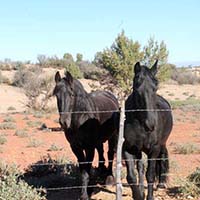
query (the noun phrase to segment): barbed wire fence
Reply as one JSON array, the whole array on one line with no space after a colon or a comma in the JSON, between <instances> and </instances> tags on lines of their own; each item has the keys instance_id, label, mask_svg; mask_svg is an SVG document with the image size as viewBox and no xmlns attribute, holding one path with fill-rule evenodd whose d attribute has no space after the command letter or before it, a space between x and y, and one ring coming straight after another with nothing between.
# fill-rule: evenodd
<instances>
[{"instance_id":1,"label":"barbed wire fence","mask_svg":"<svg viewBox=\"0 0 200 200\"><path fill-rule=\"evenodd\" d=\"M122 146L124 139L123 137L124 133L124 131L125 112L147 112L145 111L154 112L170 112L174 109L139 109L125 110L124 101L122 101L121 109L119 110L99 111L83 111L63 112L58 113L60 114L77 114L96 113L111 113L116 112L120 113L119 132L119 136L117 149L116 160L116 168L115 172L116 178L116 182L114 185L116 188L116 198L117 200L121 200L122 198L122 192L123 186L130 185L140 185L138 184L139 183L135 184L122 183L121 178L122 161L126 161L122 158ZM69 190L72 189L80 189L84 186L66 186L68 187L44 188L47 191ZM59 163L55 163L51 162L53 163L38 163L30 165L32 166L45 166L64 165L68 165L66 164ZM134 159L134 161L140 161L142 160L144 162L148 160L166 160L169 158L161 158L151 159L143 158L141 159ZM87 185L89 186L87 187L94 188L99 187L96 185ZM90 162L88 162L82 162L78 164L86 164ZM101 185L102 187L106 187L106 185ZM39 188L38 188L37 190L44 190ZM148 183L145 184L148 185ZM130 160L125 160L128 161ZM101 162L100 160L99 163Z\"/></svg>"}]
</instances>

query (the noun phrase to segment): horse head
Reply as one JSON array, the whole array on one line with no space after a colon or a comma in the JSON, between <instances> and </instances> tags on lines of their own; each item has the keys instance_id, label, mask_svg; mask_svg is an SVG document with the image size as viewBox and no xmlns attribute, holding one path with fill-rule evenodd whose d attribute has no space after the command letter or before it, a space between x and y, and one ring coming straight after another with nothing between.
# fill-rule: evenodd
<instances>
[{"instance_id":1,"label":"horse head","mask_svg":"<svg viewBox=\"0 0 200 200\"><path fill-rule=\"evenodd\" d=\"M61 78L60 74L58 71L55 76L55 80L56 84L53 93L54 96L55 94L57 101L57 105L60 117L59 120L61 127L65 129L69 128L71 123L71 112L73 111L74 103L74 80L71 74L68 72L65 73L65 77Z\"/></svg>"},{"instance_id":2,"label":"horse head","mask_svg":"<svg viewBox=\"0 0 200 200\"><path fill-rule=\"evenodd\" d=\"M158 61L156 61L154 65L150 68L146 66L142 65L138 62L135 64L134 69L135 76L134 77L133 84L133 88L136 98L136 102L135 102L137 109L144 109L147 111L140 112L142 117L142 121L146 131L150 131L150 132L154 130L156 123L155 111L154 113L153 111L156 107L156 94L158 86L158 82L156 78L157 69L157 65Z\"/></svg>"}]
</instances>

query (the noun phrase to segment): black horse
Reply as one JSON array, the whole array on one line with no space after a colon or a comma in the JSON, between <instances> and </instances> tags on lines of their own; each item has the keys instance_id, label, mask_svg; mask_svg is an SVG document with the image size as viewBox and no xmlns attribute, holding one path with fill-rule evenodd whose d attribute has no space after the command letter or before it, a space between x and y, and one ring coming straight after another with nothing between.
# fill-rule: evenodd
<instances>
[{"instance_id":1,"label":"black horse","mask_svg":"<svg viewBox=\"0 0 200 200\"><path fill-rule=\"evenodd\" d=\"M134 69L135 74L133 82L133 92L128 98L125 103L126 114L125 129L124 135L125 139L123 146L123 155L126 161L127 173L127 181L131 187L134 200L144 200L143 169L143 165L141 160L142 156L142 152L146 153L148 157L148 165L146 175L148 186L147 200L153 200L153 187L156 176L159 180L158 187L165 187L166 175L169 169L168 154L166 146L166 142L170 134L173 125L171 109L169 103L162 97L156 94L158 86L158 81L155 76L157 72L157 60L154 65L150 68L146 66L142 66L139 62L135 64ZM135 164L134 160L138 161L138 169L139 181L138 183L134 169Z\"/></svg>"},{"instance_id":2,"label":"black horse","mask_svg":"<svg viewBox=\"0 0 200 200\"><path fill-rule=\"evenodd\" d=\"M71 148L73 152L76 156L78 160L81 174L82 184L81 199L85 200L89 198L88 186L90 179L90 175L91 167L94 156L95 148L97 149L99 156L99 165L100 171L106 173L106 182L112 184L114 180L112 174L112 162L113 160L115 147L118 140L116 123L113 111L119 110L118 102L114 95L108 92L104 91L98 91L90 93L87 93L84 89L82 85L78 80L73 78L69 72L66 72L65 77L62 79L58 71L55 76L56 85L53 93L57 99L57 105L59 112L60 117L59 120L60 124L64 131L66 137L70 144ZM109 161L108 168L105 167L105 160L103 154L103 143L108 140L108 159Z\"/></svg>"}]
</instances>

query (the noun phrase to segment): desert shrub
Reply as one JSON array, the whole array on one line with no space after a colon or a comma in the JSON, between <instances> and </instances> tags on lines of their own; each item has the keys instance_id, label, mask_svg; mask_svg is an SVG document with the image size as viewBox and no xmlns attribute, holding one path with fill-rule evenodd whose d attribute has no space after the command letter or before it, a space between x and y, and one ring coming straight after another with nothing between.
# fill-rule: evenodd
<instances>
[{"instance_id":1,"label":"desert shrub","mask_svg":"<svg viewBox=\"0 0 200 200\"><path fill-rule=\"evenodd\" d=\"M28 148L32 148L30 147L35 148L36 148L42 145L43 144L42 141L38 140L34 138L30 138L29 142L27 146Z\"/></svg>"},{"instance_id":2,"label":"desert shrub","mask_svg":"<svg viewBox=\"0 0 200 200\"><path fill-rule=\"evenodd\" d=\"M19 87L23 87L25 83L29 81L29 77L31 77L32 73L31 74L31 70L30 70L24 66L21 66L16 72L14 76L13 83L13 85Z\"/></svg>"},{"instance_id":3,"label":"desert shrub","mask_svg":"<svg viewBox=\"0 0 200 200\"><path fill-rule=\"evenodd\" d=\"M45 197L41 195L41 193L37 191L37 190L30 186L24 181L19 178L19 177L21 174L16 166L14 165L9 166L1 162L0 163L0 199L5 200L43 200L47 199Z\"/></svg>"},{"instance_id":4,"label":"desert shrub","mask_svg":"<svg viewBox=\"0 0 200 200\"><path fill-rule=\"evenodd\" d=\"M48 151L61 151L62 149L63 148L59 146L53 143L52 145L51 143L50 149L49 147Z\"/></svg>"},{"instance_id":5,"label":"desert shrub","mask_svg":"<svg viewBox=\"0 0 200 200\"><path fill-rule=\"evenodd\" d=\"M21 138L28 137L28 134L26 130L24 129L20 130L16 130L15 134L13 135L20 137Z\"/></svg>"},{"instance_id":6,"label":"desert shrub","mask_svg":"<svg viewBox=\"0 0 200 200\"><path fill-rule=\"evenodd\" d=\"M2 75L1 70L0 73L0 84L4 83L5 84L10 84L10 80L6 77Z\"/></svg>"},{"instance_id":7,"label":"desert shrub","mask_svg":"<svg viewBox=\"0 0 200 200\"><path fill-rule=\"evenodd\" d=\"M54 81L52 76L41 76L42 71L40 67L36 66L34 67L28 68L22 67L16 72L14 78L13 85L23 88L26 96L27 96L28 100L26 106L31 109L36 110L43 110L47 109L47 105L49 100L49 98L53 85Z\"/></svg>"},{"instance_id":8,"label":"desert shrub","mask_svg":"<svg viewBox=\"0 0 200 200\"><path fill-rule=\"evenodd\" d=\"M28 126L33 128L34 127L39 127L43 124L42 123L41 121L28 121L27 124Z\"/></svg>"},{"instance_id":9,"label":"desert shrub","mask_svg":"<svg viewBox=\"0 0 200 200\"><path fill-rule=\"evenodd\" d=\"M16 122L14 118L11 116L6 116L3 120L3 122Z\"/></svg>"},{"instance_id":10,"label":"desert shrub","mask_svg":"<svg viewBox=\"0 0 200 200\"><path fill-rule=\"evenodd\" d=\"M17 109L16 108L12 106L9 106L7 110L9 111L13 111Z\"/></svg>"},{"instance_id":11,"label":"desert shrub","mask_svg":"<svg viewBox=\"0 0 200 200\"><path fill-rule=\"evenodd\" d=\"M36 118L40 118L44 117L44 113L40 112L36 112L32 115Z\"/></svg>"},{"instance_id":12,"label":"desert shrub","mask_svg":"<svg viewBox=\"0 0 200 200\"><path fill-rule=\"evenodd\" d=\"M7 139L3 136L0 135L0 145L2 145L6 143L7 141Z\"/></svg>"},{"instance_id":13,"label":"desert shrub","mask_svg":"<svg viewBox=\"0 0 200 200\"><path fill-rule=\"evenodd\" d=\"M4 122L0 124L0 129L2 130L11 129L15 129L16 128L16 124L11 122Z\"/></svg>"},{"instance_id":14,"label":"desert shrub","mask_svg":"<svg viewBox=\"0 0 200 200\"><path fill-rule=\"evenodd\" d=\"M172 79L176 81L177 81L177 83L181 85L184 84L193 84L191 85L195 84L200 83L200 78L191 72L184 69L179 69L181 70L175 70L172 75Z\"/></svg>"},{"instance_id":15,"label":"desert shrub","mask_svg":"<svg viewBox=\"0 0 200 200\"><path fill-rule=\"evenodd\" d=\"M175 146L174 149L176 153L181 154L189 154L196 153L200 153L200 148L194 144L190 143L186 143L188 144L180 144Z\"/></svg>"},{"instance_id":16,"label":"desert shrub","mask_svg":"<svg viewBox=\"0 0 200 200\"><path fill-rule=\"evenodd\" d=\"M12 66L10 64L6 63L1 63L0 65L0 69L3 70L8 71L12 70Z\"/></svg>"},{"instance_id":17,"label":"desert shrub","mask_svg":"<svg viewBox=\"0 0 200 200\"><path fill-rule=\"evenodd\" d=\"M183 195L187 197L188 196L192 196L193 198L198 197L199 197L200 193L200 168L198 168L184 180L181 180L180 182L181 188L180 186L180 191Z\"/></svg>"},{"instance_id":18,"label":"desert shrub","mask_svg":"<svg viewBox=\"0 0 200 200\"><path fill-rule=\"evenodd\" d=\"M56 56L48 57L41 56L39 59L39 63L42 67L49 68L49 67L63 69L65 65L65 63L64 59L60 59Z\"/></svg>"},{"instance_id":19,"label":"desert shrub","mask_svg":"<svg viewBox=\"0 0 200 200\"><path fill-rule=\"evenodd\" d=\"M78 66L74 63L70 63L65 65L65 70L71 73L73 77L79 79L77 78L82 78L83 76L83 75Z\"/></svg>"},{"instance_id":20,"label":"desert shrub","mask_svg":"<svg viewBox=\"0 0 200 200\"><path fill-rule=\"evenodd\" d=\"M78 65L80 69L83 74L83 77L87 79L99 80L101 77L103 73L104 75L107 71L105 69L98 67L94 64L89 62L90 61L81 61L77 62L77 64Z\"/></svg>"}]
</instances>

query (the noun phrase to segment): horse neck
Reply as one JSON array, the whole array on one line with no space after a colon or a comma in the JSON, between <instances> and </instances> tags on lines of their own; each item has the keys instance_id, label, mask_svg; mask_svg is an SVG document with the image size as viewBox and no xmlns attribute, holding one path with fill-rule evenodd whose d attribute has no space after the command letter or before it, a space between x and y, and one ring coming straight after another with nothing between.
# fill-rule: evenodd
<instances>
[{"instance_id":1,"label":"horse neck","mask_svg":"<svg viewBox=\"0 0 200 200\"><path fill-rule=\"evenodd\" d=\"M75 84L75 88L74 89L75 93L74 96L75 96L72 114L72 117L71 126L77 128L83 124L86 121L91 118L97 118L96 115L98 114L90 112L95 110L95 105L94 103L87 92L84 89L80 84L82 83L77 83L79 84Z\"/></svg>"},{"instance_id":2,"label":"horse neck","mask_svg":"<svg viewBox=\"0 0 200 200\"><path fill-rule=\"evenodd\" d=\"M139 120L149 124L154 124L156 123L157 113L155 110L156 110L156 98L155 94L151 95L151 94L144 93L141 98L136 92L133 92L133 100L134 108L132 108L139 111L137 112L135 112L135 114Z\"/></svg>"},{"instance_id":3,"label":"horse neck","mask_svg":"<svg viewBox=\"0 0 200 200\"><path fill-rule=\"evenodd\" d=\"M93 107L93 103L94 104L91 99L89 95L85 89L83 87L81 83L77 80L76 84L75 82L74 90L75 94L74 92L75 100L73 110L74 111L91 111L91 107Z\"/></svg>"}]
</instances>

